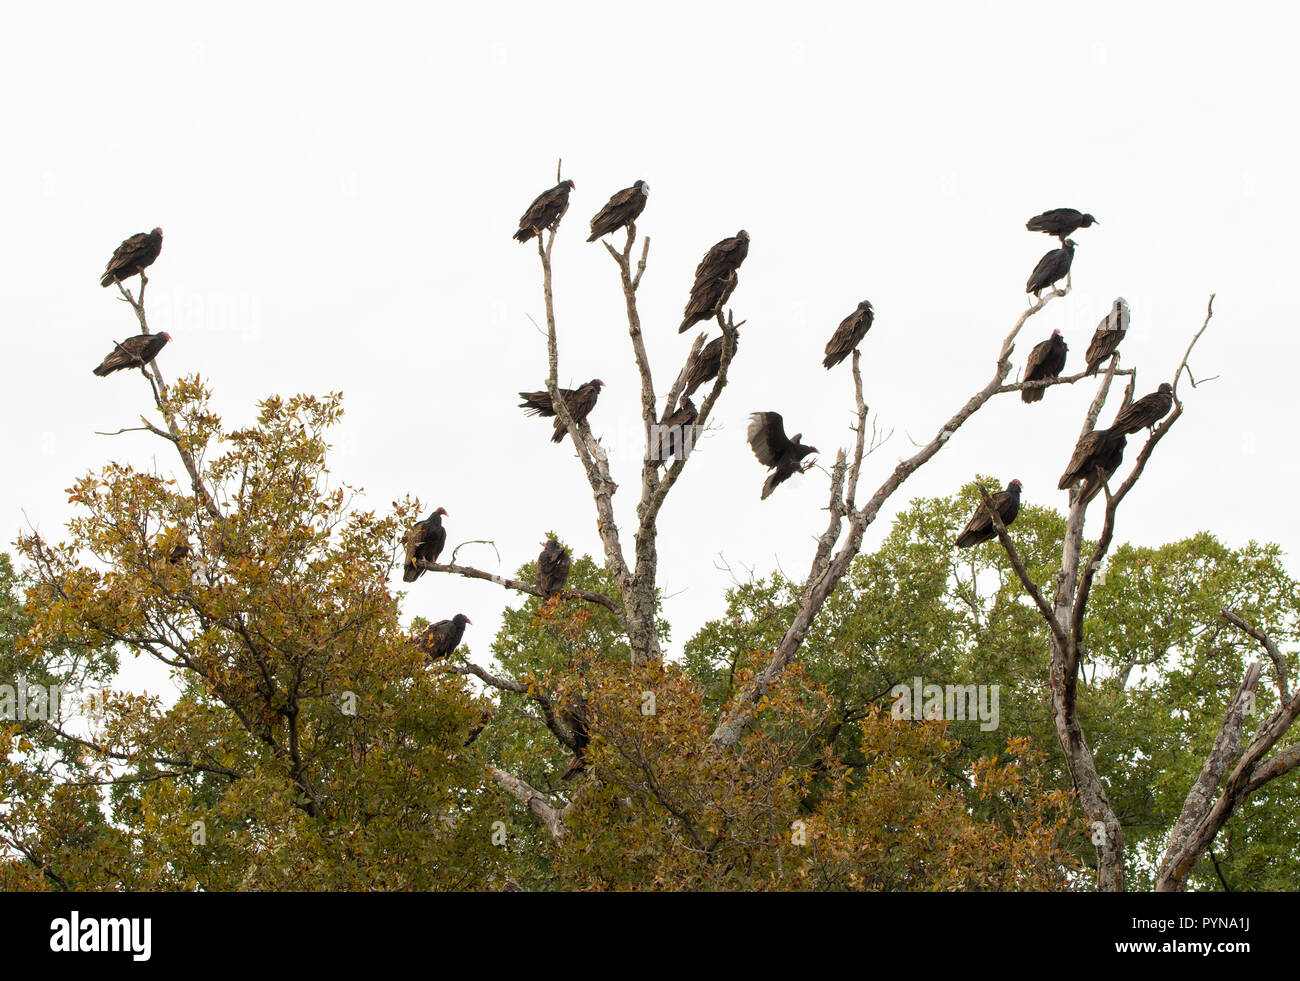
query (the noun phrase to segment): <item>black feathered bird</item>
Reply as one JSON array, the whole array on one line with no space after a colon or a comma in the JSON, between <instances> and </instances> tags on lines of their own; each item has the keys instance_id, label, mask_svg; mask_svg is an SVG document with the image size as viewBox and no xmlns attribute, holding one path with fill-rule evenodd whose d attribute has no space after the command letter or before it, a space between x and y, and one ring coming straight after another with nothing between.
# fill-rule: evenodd
<instances>
[{"instance_id":1,"label":"black feathered bird","mask_svg":"<svg viewBox=\"0 0 1300 981\"><path fill-rule=\"evenodd\" d=\"M635 222L646 206L650 189L644 180L637 180L633 185L614 194L607 203L590 221L591 234L587 241L592 242L623 227L630 225Z\"/></svg>"},{"instance_id":2,"label":"black feathered bird","mask_svg":"<svg viewBox=\"0 0 1300 981\"><path fill-rule=\"evenodd\" d=\"M954 542L957 548L965 548L991 540L998 535L990 514L982 500L977 506L974 514ZM1021 482L1017 479L1011 481L1004 491L991 495L991 501L1004 526L1009 527L1017 516L1020 508Z\"/></svg>"},{"instance_id":3,"label":"black feathered bird","mask_svg":"<svg viewBox=\"0 0 1300 981\"><path fill-rule=\"evenodd\" d=\"M171 335L165 331L155 334L137 334L115 344L114 350L104 357L100 365L93 369L93 374L103 377L120 370L131 368L143 368L155 358L171 339Z\"/></svg>"},{"instance_id":4,"label":"black feathered bird","mask_svg":"<svg viewBox=\"0 0 1300 981\"><path fill-rule=\"evenodd\" d=\"M737 270L746 258L750 240L748 232L742 229L733 237L722 240L710 248L697 266L689 300L684 312L684 319L679 329L679 333L686 331L694 324L713 317L730 296L738 282Z\"/></svg>"},{"instance_id":5,"label":"black feathered bird","mask_svg":"<svg viewBox=\"0 0 1300 981\"><path fill-rule=\"evenodd\" d=\"M1172 409L1174 399L1171 386L1167 383L1161 383L1156 391L1137 400L1117 415L1111 429L1124 434L1135 434L1144 428L1150 429Z\"/></svg>"},{"instance_id":6,"label":"black feathered bird","mask_svg":"<svg viewBox=\"0 0 1300 981\"><path fill-rule=\"evenodd\" d=\"M1042 290L1052 286L1061 279L1066 278L1069 274L1076 245L1071 239L1065 239L1062 248L1047 252L1039 261L1028 280L1026 286L1026 293L1032 293L1037 299Z\"/></svg>"},{"instance_id":7,"label":"black feathered bird","mask_svg":"<svg viewBox=\"0 0 1300 981\"><path fill-rule=\"evenodd\" d=\"M800 444L801 433L787 439L784 429L782 416L777 412L752 412L747 432L748 441L759 462L773 471L767 478L762 488L761 499L766 499L778 485L794 474L808 469L801 462L804 456L819 452L816 447Z\"/></svg>"},{"instance_id":8,"label":"black feathered bird","mask_svg":"<svg viewBox=\"0 0 1300 981\"><path fill-rule=\"evenodd\" d=\"M569 554L553 539L548 539L537 561L535 584L545 599L550 599L564 589L569 575L571 562Z\"/></svg>"},{"instance_id":9,"label":"black feathered bird","mask_svg":"<svg viewBox=\"0 0 1300 981\"><path fill-rule=\"evenodd\" d=\"M825 347L824 367L829 369L842 362L863 339L872 325L874 316L872 304L865 300L860 302L854 312L842 321Z\"/></svg>"},{"instance_id":10,"label":"black feathered bird","mask_svg":"<svg viewBox=\"0 0 1300 981\"><path fill-rule=\"evenodd\" d=\"M1099 324L1085 354L1088 374L1096 374L1102 365L1117 349L1128 329L1130 320L1130 310L1124 298L1117 298L1113 303L1110 311Z\"/></svg>"},{"instance_id":11,"label":"black feathered bird","mask_svg":"<svg viewBox=\"0 0 1300 981\"><path fill-rule=\"evenodd\" d=\"M700 386L716 378L720 369L725 337L720 336L703 347L688 371L684 395L693 395ZM733 360L739 346L740 329L734 330L735 348L733 352Z\"/></svg>"},{"instance_id":12,"label":"black feathered bird","mask_svg":"<svg viewBox=\"0 0 1300 981\"><path fill-rule=\"evenodd\" d=\"M161 251L163 235L161 227L157 227L148 233L138 233L126 239L117 247L108 263L100 281L101 287L107 287L115 282L119 282L137 274L143 274L143 270L152 264L158 257Z\"/></svg>"},{"instance_id":13,"label":"black feathered bird","mask_svg":"<svg viewBox=\"0 0 1300 981\"><path fill-rule=\"evenodd\" d=\"M1095 430L1082 436L1077 443L1066 470L1058 483L1058 489L1066 490L1080 480L1086 481L1080 495L1083 501L1091 500L1104 485L1122 462L1126 439L1123 433L1112 429Z\"/></svg>"},{"instance_id":14,"label":"black feathered bird","mask_svg":"<svg viewBox=\"0 0 1300 981\"><path fill-rule=\"evenodd\" d=\"M680 400L679 407L666 417L655 434L659 445L650 447L653 461L656 467L665 465L669 460L680 452L683 458L688 455L693 444L694 431L692 427L698 417L698 410L690 398L684 394Z\"/></svg>"},{"instance_id":15,"label":"black feathered bird","mask_svg":"<svg viewBox=\"0 0 1300 981\"><path fill-rule=\"evenodd\" d=\"M558 393L568 408L575 424L583 422L595 406L604 382L598 379L594 379L574 389L558 389ZM551 441L558 444L564 439L565 429L562 419L558 417L548 392L543 390L534 392L519 392L520 397L524 399L518 406L525 409L527 415L547 418L555 416L554 431Z\"/></svg>"},{"instance_id":16,"label":"black feathered bird","mask_svg":"<svg viewBox=\"0 0 1300 981\"><path fill-rule=\"evenodd\" d=\"M561 779L567 780L586 769L585 752L590 742L590 710L586 699L580 695L576 695L568 703L562 711L564 721L574 736L574 754Z\"/></svg>"},{"instance_id":17,"label":"black feathered bird","mask_svg":"<svg viewBox=\"0 0 1300 981\"><path fill-rule=\"evenodd\" d=\"M540 194L531 204L519 220L519 230L513 235L514 239L522 243L527 241L555 225L568 208L570 191L577 186L572 180L566 180Z\"/></svg>"},{"instance_id":18,"label":"black feathered bird","mask_svg":"<svg viewBox=\"0 0 1300 981\"><path fill-rule=\"evenodd\" d=\"M1026 230L1054 235L1063 240L1077 229L1090 227L1094 224L1099 224L1093 215L1082 213L1075 209L1067 208L1058 208L1036 215L1026 223Z\"/></svg>"},{"instance_id":19,"label":"black feathered bird","mask_svg":"<svg viewBox=\"0 0 1300 981\"><path fill-rule=\"evenodd\" d=\"M1065 366L1068 349L1060 330L1054 330L1048 339L1037 344L1031 351L1027 359L1023 382L1039 381L1057 378ZM1045 387L1023 388L1021 392L1023 402L1030 403L1041 401L1044 397Z\"/></svg>"},{"instance_id":20,"label":"black feathered bird","mask_svg":"<svg viewBox=\"0 0 1300 981\"><path fill-rule=\"evenodd\" d=\"M426 655L427 659L431 662L447 657L460 645L466 625L473 622L463 614L456 614L452 619L439 621L425 629L416 640L417 648Z\"/></svg>"},{"instance_id":21,"label":"black feathered bird","mask_svg":"<svg viewBox=\"0 0 1300 981\"><path fill-rule=\"evenodd\" d=\"M417 523L411 528L406 537L406 555L403 578L404 582L415 582L426 570L417 563L422 562L435 563L445 544L446 532L442 525L442 517L448 513L444 508L439 507L427 518Z\"/></svg>"}]
</instances>

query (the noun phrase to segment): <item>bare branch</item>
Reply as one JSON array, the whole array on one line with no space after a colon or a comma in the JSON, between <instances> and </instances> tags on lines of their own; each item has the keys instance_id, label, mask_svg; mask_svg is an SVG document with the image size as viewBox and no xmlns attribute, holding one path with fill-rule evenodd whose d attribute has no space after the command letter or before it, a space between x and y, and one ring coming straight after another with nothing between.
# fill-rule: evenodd
<instances>
[{"instance_id":1,"label":"bare branch","mask_svg":"<svg viewBox=\"0 0 1300 981\"><path fill-rule=\"evenodd\" d=\"M568 808L557 809L538 791L522 780L493 766L486 767L489 774L495 782L522 803L545 824L553 839L559 840L565 833L563 821Z\"/></svg>"}]
</instances>

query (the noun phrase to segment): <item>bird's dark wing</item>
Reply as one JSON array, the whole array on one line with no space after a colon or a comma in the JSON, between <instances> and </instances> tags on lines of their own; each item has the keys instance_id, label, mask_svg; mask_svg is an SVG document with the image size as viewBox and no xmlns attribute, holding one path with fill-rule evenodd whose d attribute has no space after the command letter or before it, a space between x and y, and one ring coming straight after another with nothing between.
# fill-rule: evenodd
<instances>
[{"instance_id":1,"label":"bird's dark wing","mask_svg":"<svg viewBox=\"0 0 1300 981\"><path fill-rule=\"evenodd\" d=\"M777 467L792 448L792 443L785 434L782 415L775 412L759 412L751 414L747 433L747 437L753 451L759 462L770 468Z\"/></svg>"}]
</instances>

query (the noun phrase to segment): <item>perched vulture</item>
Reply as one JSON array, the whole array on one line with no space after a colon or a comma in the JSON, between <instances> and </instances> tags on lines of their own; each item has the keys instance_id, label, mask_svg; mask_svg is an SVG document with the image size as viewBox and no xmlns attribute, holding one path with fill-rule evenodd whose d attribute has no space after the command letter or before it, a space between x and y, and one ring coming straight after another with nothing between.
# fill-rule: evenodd
<instances>
[{"instance_id":1,"label":"perched vulture","mask_svg":"<svg viewBox=\"0 0 1300 981\"><path fill-rule=\"evenodd\" d=\"M723 308L738 284L738 273L733 270L727 277L711 279L696 283L693 287L684 312L684 318L678 333L683 333L696 323L711 319Z\"/></svg>"},{"instance_id":2,"label":"perched vulture","mask_svg":"<svg viewBox=\"0 0 1300 981\"><path fill-rule=\"evenodd\" d=\"M1124 434L1114 428L1103 430L1095 430L1081 437L1076 446L1066 470L1058 484L1058 489L1066 490L1079 480L1086 480L1081 496L1084 502L1094 497L1122 462L1126 439Z\"/></svg>"},{"instance_id":3,"label":"perched vulture","mask_svg":"<svg viewBox=\"0 0 1300 981\"><path fill-rule=\"evenodd\" d=\"M1065 364L1068 348L1059 330L1054 330L1048 339L1037 344L1031 351L1027 360L1023 380L1025 382L1053 379L1059 376ZM1021 389L1022 401L1028 403L1041 401L1044 397L1045 387Z\"/></svg>"},{"instance_id":4,"label":"perched vulture","mask_svg":"<svg viewBox=\"0 0 1300 981\"><path fill-rule=\"evenodd\" d=\"M747 255L750 237L743 228L734 237L722 240L711 247L697 266L689 300L684 312L684 319L678 333L683 332L695 323L708 319L724 304L734 290L739 278L735 274Z\"/></svg>"},{"instance_id":5,"label":"perched vulture","mask_svg":"<svg viewBox=\"0 0 1300 981\"><path fill-rule=\"evenodd\" d=\"M101 286L105 287L141 273L157 259L161 251L163 234L161 228L157 227L148 233L138 233L124 240L114 252L101 279Z\"/></svg>"},{"instance_id":6,"label":"perched vulture","mask_svg":"<svg viewBox=\"0 0 1300 981\"><path fill-rule=\"evenodd\" d=\"M545 599L549 599L559 593L566 585L570 569L570 555L553 539L548 539L544 548L538 557L535 583Z\"/></svg>"},{"instance_id":7,"label":"perched vulture","mask_svg":"<svg viewBox=\"0 0 1300 981\"><path fill-rule=\"evenodd\" d=\"M436 661L450 655L460 644L466 625L472 623L464 614L457 614L452 619L440 621L425 629L416 640L417 647L424 653L429 661Z\"/></svg>"},{"instance_id":8,"label":"perched vulture","mask_svg":"<svg viewBox=\"0 0 1300 981\"><path fill-rule=\"evenodd\" d=\"M566 180L539 195L530 205L519 221L519 230L513 235L514 239L522 243L540 234L543 230L551 228L563 215L567 209L569 193L577 185L571 180Z\"/></svg>"},{"instance_id":9,"label":"perched vulture","mask_svg":"<svg viewBox=\"0 0 1300 981\"><path fill-rule=\"evenodd\" d=\"M747 435L748 441L759 462L773 471L767 478L762 488L761 499L766 499L778 485L794 474L802 472L807 468L801 464L802 458L808 454L820 452L815 448L799 443L802 434L797 434L792 438L786 438L782 416L775 412L759 412L751 414Z\"/></svg>"},{"instance_id":10,"label":"perched vulture","mask_svg":"<svg viewBox=\"0 0 1300 981\"><path fill-rule=\"evenodd\" d=\"M702 385L716 378L720 370L724 341L724 337L720 336L704 346L691 366L687 376L684 395L690 396ZM735 349L732 356L738 351L740 331L735 329Z\"/></svg>"},{"instance_id":11,"label":"perched vulture","mask_svg":"<svg viewBox=\"0 0 1300 981\"><path fill-rule=\"evenodd\" d=\"M575 389L559 389L558 392L566 404L575 423L582 423L592 410L605 383L598 379L594 379ZM556 413L549 394L546 390L534 392L519 392L524 401L518 407L525 409L527 415L535 415L545 418L555 416L554 431L551 441L555 443L563 442L565 430L563 422Z\"/></svg>"},{"instance_id":12,"label":"perched vulture","mask_svg":"<svg viewBox=\"0 0 1300 981\"><path fill-rule=\"evenodd\" d=\"M173 565L176 565L189 560L192 556L193 552L190 546L182 543L173 547L168 557L168 562Z\"/></svg>"},{"instance_id":13,"label":"perched vulture","mask_svg":"<svg viewBox=\"0 0 1300 981\"><path fill-rule=\"evenodd\" d=\"M998 535L989 512L982 500L977 506L975 512L955 542L957 548L965 548L991 540ZM1005 491L991 495L991 501L1004 526L1009 527L1017 516L1020 508L1021 482L1017 479L1012 480Z\"/></svg>"},{"instance_id":14,"label":"perched vulture","mask_svg":"<svg viewBox=\"0 0 1300 981\"><path fill-rule=\"evenodd\" d=\"M104 377L118 370L138 367L142 369L154 359L171 339L170 333L165 332L154 334L137 334L115 344L115 349L107 355L93 372L96 376Z\"/></svg>"},{"instance_id":15,"label":"perched vulture","mask_svg":"<svg viewBox=\"0 0 1300 981\"><path fill-rule=\"evenodd\" d=\"M1063 240L1079 228L1086 228L1098 223L1092 214L1085 214L1070 208L1058 208L1036 215L1026 223L1027 230L1055 235Z\"/></svg>"},{"instance_id":16,"label":"perched vulture","mask_svg":"<svg viewBox=\"0 0 1300 981\"><path fill-rule=\"evenodd\" d=\"M1061 279L1066 278L1069 274L1076 245L1074 241L1066 238L1062 248L1047 253L1039 261L1026 284L1026 293L1033 293L1037 299L1041 291L1052 286Z\"/></svg>"},{"instance_id":17,"label":"perched vulture","mask_svg":"<svg viewBox=\"0 0 1300 981\"><path fill-rule=\"evenodd\" d=\"M406 557L403 579L407 583L416 581L426 570L416 563L421 562L435 563L446 542L446 531L442 525L442 516L447 515L446 509L439 507L426 519L415 524L406 536Z\"/></svg>"},{"instance_id":18,"label":"perched vulture","mask_svg":"<svg viewBox=\"0 0 1300 981\"><path fill-rule=\"evenodd\" d=\"M1096 374L1101 366L1117 349L1129 326L1130 312L1128 305L1123 298L1117 298L1113 303L1110 312L1099 324L1085 354L1088 374Z\"/></svg>"},{"instance_id":19,"label":"perched vulture","mask_svg":"<svg viewBox=\"0 0 1300 981\"><path fill-rule=\"evenodd\" d=\"M569 779L586 768L585 751L590 741L590 714L587 700L580 695L576 695L568 703L562 712L563 719L572 732L575 742L573 757L562 776L563 781Z\"/></svg>"},{"instance_id":20,"label":"perched vulture","mask_svg":"<svg viewBox=\"0 0 1300 981\"><path fill-rule=\"evenodd\" d=\"M1170 411L1173 405L1173 395L1171 386L1167 383L1161 383L1157 391L1142 397L1120 412L1111 428L1113 431L1125 434L1135 434L1144 428L1151 428Z\"/></svg>"},{"instance_id":21,"label":"perched vulture","mask_svg":"<svg viewBox=\"0 0 1300 981\"><path fill-rule=\"evenodd\" d=\"M645 208L650 188L643 180L637 180L635 184L614 194L607 203L590 221L591 233L587 241L592 242L623 227L633 224Z\"/></svg>"},{"instance_id":22,"label":"perched vulture","mask_svg":"<svg viewBox=\"0 0 1300 981\"><path fill-rule=\"evenodd\" d=\"M470 746L478 737L494 717L494 713L489 709L484 709L481 714L479 724L471 730L463 744L464 748Z\"/></svg>"},{"instance_id":23,"label":"perched vulture","mask_svg":"<svg viewBox=\"0 0 1300 981\"><path fill-rule=\"evenodd\" d=\"M662 466L681 449L684 458L690 448L687 441L693 439L693 432L691 428L698 416L698 411L689 397L684 394L680 400L680 407L666 417L661 425L665 427L659 431L658 451L655 457L655 466Z\"/></svg>"},{"instance_id":24,"label":"perched vulture","mask_svg":"<svg viewBox=\"0 0 1300 981\"><path fill-rule=\"evenodd\" d=\"M855 311L842 321L826 346L825 351L824 367L829 369L843 361L862 340L872 325L874 315L871 303L865 300L859 303Z\"/></svg>"}]
</instances>

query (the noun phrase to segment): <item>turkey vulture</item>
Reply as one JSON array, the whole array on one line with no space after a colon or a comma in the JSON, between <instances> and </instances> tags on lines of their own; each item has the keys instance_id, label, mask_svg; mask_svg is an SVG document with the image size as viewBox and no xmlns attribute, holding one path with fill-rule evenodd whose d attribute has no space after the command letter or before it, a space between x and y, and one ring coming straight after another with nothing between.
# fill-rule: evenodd
<instances>
[{"instance_id":1,"label":"turkey vulture","mask_svg":"<svg viewBox=\"0 0 1300 981\"><path fill-rule=\"evenodd\" d=\"M766 499L778 485L794 474L802 472L813 464L802 466L800 462L805 455L819 452L817 448L804 445L799 442L803 434L797 434L792 438L786 438L782 416L775 412L758 412L751 414L747 437L753 451L760 463L773 470L764 483L760 499Z\"/></svg>"},{"instance_id":2,"label":"turkey vulture","mask_svg":"<svg viewBox=\"0 0 1300 981\"><path fill-rule=\"evenodd\" d=\"M684 312L684 318L678 333L683 333L696 323L713 318L723 308L738 284L738 273L733 270L727 277L711 279L696 283L693 287Z\"/></svg>"},{"instance_id":3,"label":"turkey vulture","mask_svg":"<svg viewBox=\"0 0 1300 981\"><path fill-rule=\"evenodd\" d=\"M137 367L142 369L154 359L171 339L170 333L165 332L154 334L136 334L115 345L115 349L107 355L93 372L96 376L104 377L118 370Z\"/></svg>"},{"instance_id":4,"label":"turkey vulture","mask_svg":"<svg viewBox=\"0 0 1300 981\"><path fill-rule=\"evenodd\" d=\"M1110 312L1099 324L1085 354L1088 374L1096 374L1102 364L1115 352L1126 333L1129 326L1130 312L1128 305L1123 298L1117 298L1113 303Z\"/></svg>"},{"instance_id":5,"label":"turkey vulture","mask_svg":"<svg viewBox=\"0 0 1300 981\"><path fill-rule=\"evenodd\" d=\"M1041 232L1057 236L1063 240L1079 228L1086 228L1098 223L1092 214L1084 214L1072 208L1058 208L1036 215L1025 224L1028 231Z\"/></svg>"},{"instance_id":6,"label":"turkey vulture","mask_svg":"<svg viewBox=\"0 0 1300 981\"><path fill-rule=\"evenodd\" d=\"M106 287L115 282L119 282L137 274L143 275L143 270L152 264L158 257L161 251L163 234L160 226L147 233L138 233L124 240L114 252L101 279L101 286Z\"/></svg>"},{"instance_id":7,"label":"turkey vulture","mask_svg":"<svg viewBox=\"0 0 1300 981\"><path fill-rule=\"evenodd\" d=\"M632 225L645 208L650 188L643 180L637 180L633 186L624 189L613 195L607 203L590 221L591 233L587 241L592 242L625 226Z\"/></svg>"},{"instance_id":8,"label":"turkey vulture","mask_svg":"<svg viewBox=\"0 0 1300 981\"><path fill-rule=\"evenodd\" d=\"M419 650L424 653L430 662L446 657L456 650L461 641L466 625L473 622L463 614L456 614L452 619L440 621L425 629L415 641Z\"/></svg>"},{"instance_id":9,"label":"turkey vulture","mask_svg":"<svg viewBox=\"0 0 1300 981\"><path fill-rule=\"evenodd\" d=\"M955 542L956 547L965 548L991 540L998 535L990 514L981 499L975 512ZM1018 515L1020 507L1021 482L1017 479L1011 481L1006 490L990 496L991 500L1004 526L1009 527Z\"/></svg>"},{"instance_id":10,"label":"turkey vulture","mask_svg":"<svg viewBox=\"0 0 1300 981\"><path fill-rule=\"evenodd\" d=\"M826 346L825 351L824 367L829 369L843 361L862 340L872 325L874 315L871 303L864 300L859 303L855 311L842 321Z\"/></svg>"},{"instance_id":11,"label":"turkey vulture","mask_svg":"<svg viewBox=\"0 0 1300 981\"><path fill-rule=\"evenodd\" d=\"M576 695L568 703L562 713L565 722L572 732L575 744L573 757L562 776L563 781L569 779L586 768L585 751L590 741L590 711L586 699L580 695Z\"/></svg>"},{"instance_id":12,"label":"turkey vulture","mask_svg":"<svg viewBox=\"0 0 1300 981\"><path fill-rule=\"evenodd\" d=\"M1030 352L1026 364L1023 381L1028 382L1057 378L1065 365L1068 348L1059 330L1054 330L1048 339L1037 344ZM1021 389L1022 401L1028 403L1042 401L1046 387Z\"/></svg>"},{"instance_id":13,"label":"turkey vulture","mask_svg":"<svg viewBox=\"0 0 1300 981\"><path fill-rule=\"evenodd\" d=\"M446 532L442 525L442 516L447 515L446 509L439 507L426 519L415 524L406 536L406 556L403 579L407 583L416 581L426 570L417 563L421 562L435 563L445 544Z\"/></svg>"},{"instance_id":14,"label":"turkey vulture","mask_svg":"<svg viewBox=\"0 0 1300 981\"><path fill-rule=\"evenodd\" d=\"M169 555L167 560L170 564L175 565L189 560L193 554L191 547L187 544L182 543L174 546Z\"/></svg>"},{"instance_id":15,"label":"turkey vulture","mask_svg":"<svg viewBox=\"0 0 1300 981\"><path fill-rule=\"evenodd\" d=\"M720 369L725 337L720 336L709 343L702 349L688 371L684 395L690 396L702 385L716 378ZM732 358L738 349L740 332L738 328L734 331L735 339L735 347Z\"/></svg>"},{"instance_id":16,"label":"turkey vulture","mask_svg":"<svg viewBox=\"0 0 1300 981\"><path fill-rule=\"evenodd\" d=\"M544 599L549 599L559 593L566 585L570 569L570 555L553 539L548 539L544 548L538 557L535 584L542 593Z\"/></svg>"},{"instance_id":17,"label":"turkey vulture","mask_svg":"<svg viewBox=\"0 0 1300 981\"><path fill-rule=\"evenodd\" d=\"M666 464L680 449L684 458L689 452L693 434L692 427L698 416L698 411L689 397L684 394L680 400L680 406L665 419L657 431L659 439L657 447L652 446L653 456L656 467Z\"/></svg>"},{"instance_id":18,"label":"turkey vulture","mask_svg":"<svg viewBox=\"0 0 1300 981\"><path fill-rule=\"evenodd\" d=\"M575 424L583 422L595 405L604 382L598 379L594 379L575 389L557 389L568 408ZM561 443L565 435L564 423L557 415L548 392L543 390L535 392L520 392L519 395L525 400L518 405L530 416L535 415L545 418L555 416L554 431L551 441L555 443Z\"/></svg>"},{"instance_id":19,"label":"turkey vulture","mask_svg":"<svg viewBox=\"0 0 1300 981\"><path fill-rule=\"evenodd\" d=\"M489 709L484 709L481 714L479 724L471 730L463 744L466 748L474 742L494 717L494 713Z\"/></svg>"},{"instance_id":20,"label":"turkey vulture","mask_svg":"<svg viewBox=\"0 0 1300 981\"><path fill-rule=\"evenodd\" d=\"M1142 397L1120 412L1110 429L1125 434L1135 434L1144 428L1151 428L1170 411L1173 405L1173 395L1171 386L1167 383L1161 383L1157 391Z\"/></svg>"},{"instance_id":21,"label":"turkey vulture","mask_svg":"<svg viewBox=\"0 0 1300 981\"><path fill-rule=\"evenodd\" d=\"M1065 239L1062 248L1046 253L1037 264L1026 285L1026 293L1033 293L1037 299L1042 290L1054 285L1059 280L1069 275L1076 244L1073 240Z\"/></svg>"},{"instance_id":22,"label":"turkey vulture","mask_svg":"<svg viewBox=\"0 0 1300 981\"><path fill-rule=\"evenodd\" d=\"M512 236L519 242L526 242L546 229L552 228L567 210L569 194L576 186L572 180L566 180L539 195L530 205L519 221L519 230Z\"/></svg>"},{"instance_id":23,"label":"turkey vulture","mask_svg":"<svg viewBox=\"0 0 1300 981\"><path fill-rule=\"evenodd\" d=\"M1081 493L1081 500L1086 501L1094 497L1122 462L1126 439L1123 433L1113 428L1104 430L1094 430L1079 439L1066 470L1058 484L1058 489L1066 490L1079 480L1086 480L1085 485Z\"/></svg>"},{"instance_id":24,"label":"turkey vulture","mask_svg":"<svg viewBox=\"0 0 1300 981\"><path fill-rule=\"evenodd\" d=\"M733 237L722 240L711 247L697 266L689 300L684 312L685 317L678 333L683 332L695 323L708 319L725 303L738 282L738 278L735 274L747 255L750 238L748 232L742 229Z\"/></svg>"}]
</instances>

